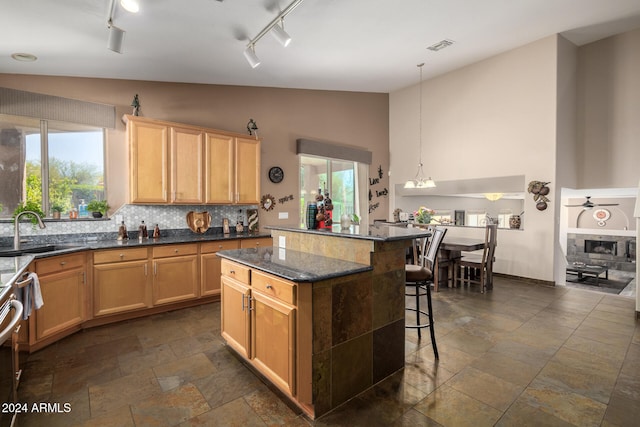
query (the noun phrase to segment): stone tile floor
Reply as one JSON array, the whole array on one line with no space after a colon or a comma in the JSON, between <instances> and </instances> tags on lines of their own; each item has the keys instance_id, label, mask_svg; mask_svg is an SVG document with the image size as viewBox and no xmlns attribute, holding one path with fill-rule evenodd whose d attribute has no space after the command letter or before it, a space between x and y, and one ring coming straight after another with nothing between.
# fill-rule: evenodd
<instances>
[{"instance_id":1,"label":"stone tile floor","mask_svg":"<svg viewBox=\"0 0 640 427\"><path fill-rule=\"evenodd\" d=\"M496 276L494 290L481 295L476 288L443 289L434 295L435 330L441 359L435 362L428 334L419 342L415 331L406 332L406 368L313 423L285 404L229 352L220 338L219 303L210 304L82 331L29 356L20 390L22 402L70 403L70 413L28 414L20 418L20 426L310 426L540 426L636 426L640 415L640 322L635 320L634 299L563 287L543 287Z\"/></svg>"}]
</instances>

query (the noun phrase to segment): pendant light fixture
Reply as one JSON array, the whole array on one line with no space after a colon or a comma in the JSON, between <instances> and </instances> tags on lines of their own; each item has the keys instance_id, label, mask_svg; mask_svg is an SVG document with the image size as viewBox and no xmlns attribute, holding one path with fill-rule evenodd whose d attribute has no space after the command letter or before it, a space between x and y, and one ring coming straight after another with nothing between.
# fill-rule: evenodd
<instances>
[{"instance_id":1,"label":"pendant light fixture","mask_svg":"<svg viewBox=\"0 0 640 427\"><path fill-rule=\"evenodd\" d=\"M417 65L420 70L419 111L419 160L418 169L415 178L406 181L404 188L432 188L437 186L431 177L425 178L423 169L422 156L422 85L423 81L422 74L422 68L425 63L421 63Z\"/></svg>"}]
</instances>

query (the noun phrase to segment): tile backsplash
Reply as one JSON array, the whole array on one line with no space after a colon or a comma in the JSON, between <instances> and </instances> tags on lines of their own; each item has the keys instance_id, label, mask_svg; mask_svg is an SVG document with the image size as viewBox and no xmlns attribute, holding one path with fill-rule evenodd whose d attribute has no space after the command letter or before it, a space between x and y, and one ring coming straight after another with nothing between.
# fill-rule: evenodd
<instances>
[{"instance_id":1,"label":"tile backsplash","mask_svg":"<svg viewBox=\"0 0 640 427\"><path fill-rule=\"evenodd\" d=\"M20 227L21 237L30 236L72 235L86 235L96 233L117 233L119 224L116 220L116 215L121 215L129 231L137 231L138 227L143 220L151 231L156 223L161 230L187 230L186 214L190 211L199 212L208 211L212 218L211 227L222 227L222 218L228 218L231 225L236 225L238 216L242 215L245 227L247 223L247 209L258 209L258 205L244 205L240 206L228 205L221 206L203 205L124 205L110 216L107 220L82 219L74 220L47 220L45 229L40 229L29 222L21 222ZM0 225L0 238L4 240L13 236L13 222L2 221Z\"/></svg>"}]
</instances>

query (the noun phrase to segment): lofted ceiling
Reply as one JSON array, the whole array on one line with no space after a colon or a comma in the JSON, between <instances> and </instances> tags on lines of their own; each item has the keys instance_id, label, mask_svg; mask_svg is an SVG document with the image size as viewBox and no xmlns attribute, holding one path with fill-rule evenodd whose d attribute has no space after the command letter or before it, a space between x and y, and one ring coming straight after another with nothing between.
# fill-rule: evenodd
<instances>
[{"instance_id":1,"label":"lofted ceiling","mask_svg":"<svg viewBox=\"0 0 640 427\"><path fill-rule=\"evenodd\" d=\"M424 61L424 79L429 78L554 34L560 33L578 45L640 27L640 0L395 0L305 0L286 17L284 28L294 38L286 49L268 33L256 44L256 53L262 62L256 69L251 68L242 54L248 43L293 0L140 0L140 12L132 15L117 4L113 23L126 31L122 55L107 49L109 0L2 0L0 19L0 73L90 77L195 83L387 93L417 83L419 75L415 65ZM454 45L437 52L429 51L427 47L444 39L454 40ZM38 57L36 62L20 62L10 58L13 53L29 53Z\"/></svg>"}]
</instances>

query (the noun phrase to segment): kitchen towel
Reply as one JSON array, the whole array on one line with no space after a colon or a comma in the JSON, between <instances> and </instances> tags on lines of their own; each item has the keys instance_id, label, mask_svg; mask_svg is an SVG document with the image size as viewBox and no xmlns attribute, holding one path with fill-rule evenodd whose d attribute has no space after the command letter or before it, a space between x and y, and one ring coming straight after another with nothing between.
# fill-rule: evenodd
<instances>
[{"instance_id":1,"label":"kitchen towel","mask_svg":"<svg viewBox=\"0 0 640 427\"><path fill-rule=\"evenodd\" d=\"M17 299L23 304L23 319L27 320L31 313L33 308L38 309L42 307L44 303L42 297L39 279L36 273L32 272L27 274L27 279L29 283L22 287L18 287L15 291Z\"/></svg>"}]
</instances>

